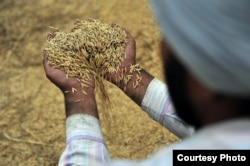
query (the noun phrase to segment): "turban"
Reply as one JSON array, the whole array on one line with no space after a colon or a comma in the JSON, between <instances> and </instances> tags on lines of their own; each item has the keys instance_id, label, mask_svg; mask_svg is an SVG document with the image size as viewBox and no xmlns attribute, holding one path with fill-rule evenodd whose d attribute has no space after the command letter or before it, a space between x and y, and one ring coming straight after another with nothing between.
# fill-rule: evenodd
<instances>
[{"instance_id":1,"label":"turban","mask_svg":"<svg viewBox=\"0 0 250 166\"><path fill-rule=\"evenodd\" d=\"M151 6L163 36L175 52L177 57L201 83L210 89L223 94L242 97L250 97L250 0L151 0Z\"/></svg>"}]
</instances>

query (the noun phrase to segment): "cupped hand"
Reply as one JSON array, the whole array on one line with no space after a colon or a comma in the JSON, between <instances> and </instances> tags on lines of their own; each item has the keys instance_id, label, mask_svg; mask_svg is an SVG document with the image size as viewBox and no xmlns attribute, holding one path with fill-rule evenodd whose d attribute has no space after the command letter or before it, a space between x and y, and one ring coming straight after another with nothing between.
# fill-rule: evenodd
<instances>
[{"instance_id":1,"label":"cupped hand","mask_svg":"<svg viewBox=\"0 0 250 166\"><path fill-rule=\"evenodd\" d=\"M89 81L88 88L82 89L81 84L76 78L72 77L68 77L65 72L60 69L50 66L48 60L48 54L45 50L43 51L44 57L43 62L45 73L48 79L53 83L60 89L64 92L69 92L73 90L74 91L78 91L80 92L85 91L90 88L90 90L95 88L95 84L94 77ZM47 40L50 40L56 36L56 32L58 31L54 31L47 34Z\"/></svg>"},{"instance_id":2,"label":"cupped hand","mask_svg":"<svg viewBox=\"0 0 250 166\"><path fill-rule=\"evenodd\" d=\"M115 83L118 77L119 77L123 74L125 74L121 72L124 71L122 72L126 71L123 69L128 68L132 65L136 64L136 43L134 39L131 35L126 29L121 27L126 33L127 39L127 43L124 50L125 54L125 56L122 61L120 67L120 71L118 73L110 74L107 75L107 80L113 82L111 83ZM117 26L119 25L113 24L111 25L113 26Z\"/></svg>"},{"instance_id":3,"label":"cupped hand","mask_svg":"<svg viewBox=\"0 0 250 166\"><path fill-rule=\"evenodd\" d=\"M126 32L127 38L127 43L124 50L125 52L125 56L122 62L120 67L122 68L126 67L130 67L129 66L136 63L136 59L135 61L136 55L136 43L134 39L128 31L124 28L121 28Z\"/></svg>"},{"instance_id":4,"label":"cupped hand","mask_svg":"<svg viewBox=\"0 0 250 166\"><path fill-rule=\"evenodd\" d=\"M47 54L46 50L43 50L44 59L43 60L43 64L45 72L46 75L48 79L60 89L60 90L65 91L69 89L74 86L75 87L79 87L80 85L80 84L76 79L69 77L71 78L67 78L65 72L59 69L53 67L49 65L48 58L48 52ZM47 40L51 40L52 39L56 36L56 32L58 31L52 31L54 32L49 32L47 35Z\"/></svg>"},{"instance_id":5,"label":"cupped hand","mask_svg":"<svg viewBox=\"0 0 250 166\"><path fill-rule=\"evenodd\" d=\"M81 90L81 86L79 81L73 77L67 77L65 72L61 70L50 66L48 62L48 56L46 51L43 51L44 57L43 63L44 67L45 73L48 79L53 83L60 89L64 92L67 91L72 90L70 89L75 88L77 90Z\"/></svg>"}]
</instances>

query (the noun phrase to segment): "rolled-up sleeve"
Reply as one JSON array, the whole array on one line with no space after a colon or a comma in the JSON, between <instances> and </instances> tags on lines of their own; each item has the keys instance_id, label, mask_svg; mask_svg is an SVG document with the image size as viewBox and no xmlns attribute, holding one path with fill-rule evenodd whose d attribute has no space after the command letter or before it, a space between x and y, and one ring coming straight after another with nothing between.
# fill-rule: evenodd
<instances>
[{"instance_id":1,"label":"rolled-up sleeve","mask_svg":"<svg viewBox=\"0 0 250 166\"><path fill-rule=\"evenodd\" d=\"M109 152L108 151L102 134L99 121L94 117L88 115L80 114L76 114L78 115L73 115L67 118L66 123L66 137L67 137L66 141L67 143L66 148L60 158L59 164L60 166L71 165L92 165L94 161L102 163L103 162L110 160Z\"/></svg>"},{"instance_id":2,"label":"rolled-up sleeve","mask_svg":"<svg viewBox=\"0 0 250 166\"><path fill-rule=\"evenodd\" d=\"M166 84L155 78L150 82L150 83L147 89L141 105L143 110L148 113L148 115L152 118L157 121L172 132L177 136L182 139L183 138L192 135L194 132L194 128L188 125L181 119L177 116L170 97Z\"/></svg>"}]
</instances>

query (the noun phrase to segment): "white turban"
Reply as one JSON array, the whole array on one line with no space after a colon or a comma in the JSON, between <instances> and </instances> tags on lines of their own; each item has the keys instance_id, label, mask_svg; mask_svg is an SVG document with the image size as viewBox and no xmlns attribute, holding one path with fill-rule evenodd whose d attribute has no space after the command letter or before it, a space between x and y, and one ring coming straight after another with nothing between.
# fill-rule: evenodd
<instances>
[{"instance_id":1,"label":"white turban","mask_svg":"<svg viewBox=\"0 0 250 166\"><path fill-rule=\"evenodd\" d=\"M178 58L193 74L200 82L210 89L221 93L236 96L241 96L250 97L250 0L151 0L151 5L157 21L164 37L172 47L176 53Z\"/></svg>"}]
</instances>

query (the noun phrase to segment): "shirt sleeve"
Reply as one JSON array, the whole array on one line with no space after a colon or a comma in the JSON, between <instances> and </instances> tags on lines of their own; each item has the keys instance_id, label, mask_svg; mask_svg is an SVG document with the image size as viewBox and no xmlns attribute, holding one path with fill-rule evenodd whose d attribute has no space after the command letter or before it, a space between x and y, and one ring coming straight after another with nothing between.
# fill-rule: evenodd
<instances>
[{"instance_id":1,"label":"shirt sleeve","mask_svg":"<svg viewBox=\"0 0 250 166\"><path fill-rule=\"evenodd\" d=\"M98 120L94 117L88 115L82 114L71 115L71 116L67 118L66 123L66 144L67 142L66 148L60 158L58 166L73 165L92 165L94 161L98 163L102 163L110 160L109 153L102 134L100 124Z\"/></svg>"},{"instance_id":2,"label":"shirt sleeve","mask_svg":"<svg viewBox=\"0 0 250 166\"><path fill-rule=\"evenodd\" d=\"M167 151L163 150L162 149L158 155L154 155L148 159L139 161L119 160L110 160L109 153L102 134L100 124L98 120L94 117L88 115L82 114L72 115L66 119L66 147L60 158L58 166L74 165L85 166L93 166L91 165L100 166L141 166L139 165L148 166L153 165L157 162L166 165L172 165L172 152L169 148ZM181 138L191 134L192 128L187 125L180 119L176 115L171 103L167 90L166 85L155 78L154 80L152 80L147 89L146 93L142 102L142 107L151 117L159 122L166 127L175 134Z\"/></svg>"},{"instance_id":3,"label":"shirt sleeve","mask_svg":"<svg viewBox=\"0 0 250 166\"><path fill-rule=\"evenodd\" d=\"M177 136L182 139L183 138L193 135L194 131L194 128L185 123L184 121L177 116L170 97L169 94L166 84L155 78L150 82L150 83L147 89L141 105L143 110L148 113L149 116L160 123L161 124L168 129Z\"/></svg>"},{"instance_id":4,"label":"shirt sleeve","mask_svg":"<svg viewBox=\"0 0 250 166\"><path fill-rule=\"evenodd\" d=\"M156 163L160 163L164 165L168 166L172 165L172 150L164 148L159 151L152 156L144 160L110 160L109 152L108 151L103 138L99 122L97 119L91 116L83 114L72 115L66 119L66 137L67 143L66 148L60 157L59 166L119 166L151 166Z\"/></svg>"}]
</instances>

